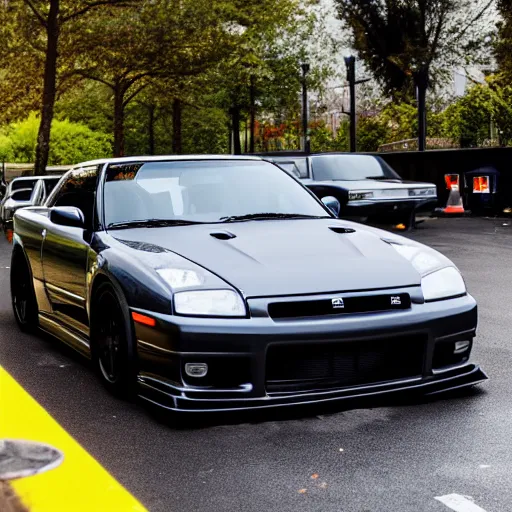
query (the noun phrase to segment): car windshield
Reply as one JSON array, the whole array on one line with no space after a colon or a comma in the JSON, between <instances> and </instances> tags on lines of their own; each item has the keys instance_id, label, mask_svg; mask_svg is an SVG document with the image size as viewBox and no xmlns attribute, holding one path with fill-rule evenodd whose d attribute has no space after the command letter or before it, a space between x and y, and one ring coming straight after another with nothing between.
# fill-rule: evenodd
<instances>
[{"instance_id":1,"label":"car windshield","mask_svg":"<svg viewBox=\"0 0 512 512\"><path fill-rule=\"evenodd\" d=\"M174 161L111 165L108 170L104 186L104 200L105 222L107 226L138 221L149 220L156 226L156 220L202 222L220 222L238 217L249 221L251 215L261 219L276 217L299 216L324 217L328 216L323 207L314 200L304 188L273 164L262 161L223 160L211 161Z\"/></svg>"},{"instance_id":2,"label":"car windshield","mask_svg":"<svg viewBox=\"0 0 512 512\"><path fill-rule=\"evenodd\" d=\"M351 181L369 179L396 179L401 180L400 176L381 158L367 155L321 155L312 158L312 167L314 178L319 181L336 180L344 180Z\"/></svg>"}]
</instances>

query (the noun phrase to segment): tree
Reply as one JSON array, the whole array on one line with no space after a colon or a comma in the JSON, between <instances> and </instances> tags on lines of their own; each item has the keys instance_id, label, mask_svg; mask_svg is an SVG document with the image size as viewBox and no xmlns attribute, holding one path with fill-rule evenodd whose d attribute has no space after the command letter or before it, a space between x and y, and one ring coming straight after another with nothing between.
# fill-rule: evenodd
<instances>
[{"instance_id":1,"label":"tree","mask_svg":"<svg viewBox=\"0 0 512 512\"><path fill-rule=\"evenodd\" d=\"M427 88L439 82L443 75L455 62L467 63L484 38L485 33L479 25L484 19L495 0L373 0L335 0L338 6L339 15L352 33L352 45L387 93L396 100L403 99L411 102L414 97L414 90L417 89L419 141L419 149L425 149L426 127L425 103Z\"/></svg>"},{"instance_id":2,"label":"tree","mask_svg":"<svg viewBox=\"0 0 512 512\"><path fill-rule=\"evenodd\" d=\"M10 0L14 16L21 27L32 29L21 33L24 37L24 44L35 48L43 54L43 77L40 124L38 132L35 165L35 174L44 174L47 163L50 147L50 136L57 92L59 68L64 55L72 58L76 55L71 45L69 53L62 51L61 39L70 33L68 29L78 20L82 19L101 7L107 5L124 5L125 0Z\"/></svg>"},{"instance_id":3,"label":"tree","mask_svg":"<svg viewBox=\"0 0 512 512\"><path fill-rule=\"evenodd\" d=\"M87 79L102 83L111 90L113 98L114 140L114 156L121 156L125 153L124 140L124 124L126 108L139 94L157 80L164 80L174 85L175 90L179 89L179 84L187 77L194 76L206 70L211 63L223 57L227 47L227 38L216 3L206 0L181 0L178 9L172 0L158 0L116 13L111 8L106 16L104 12L91 16L87 23L87 30L80 31L81 37L74 45L82 52L74 72Z\"/></svg>"},{"instance_id":4,"label":"tree","mask_svg":"<svg viewBox=\"0 0 512 512\"><path fill-rule=\"evenodd\" d=\"M314 65L309 75L310 86L318 85L327 73L326 59L317 59L311 46L312 36L323 42L326 35L323 31L313 32L318 27L317 18L309 6L317 2L310 0L251 0L238 2L238 14L231 29L234 39L233 50L225 60L213 71L211 79L222 93L218 95L219 104L229 113L231 119L230 128L233 133L234 146L233 151L236 155L241 152L240 123L249 117L249 150L254 144L256 110L278 121L285 117L296 117L300 110L299 95L301 88L301 71L300 64L309 57ZM324 45L324 49L330 49L329 42Z\"/></svg>"},{"instance_id":5,"label":"tree","mask_svg":"<svg viewBox=\"0 0 512 512\"><path fill-rule=\"evenodd\" d=\"M17 6L10 2L0 2L0 122L6 124L26 116L26 112L34 110L39 108L42 91L42 69L44 65L43 53L39 51L37 39L29 36L33 33L33 26L24 19L20 19Z\"/></svg>"},{"instance_id":6,"label":"tree","mask_svg":"<svg viewBox=\"0 0 512 512\"><path fill-rule=\"evenodd\" d=\"M512 0L498 0L498 9L502 19L497 23L498 35L495 45L495 54L500 73L508 78L512 77Z\"/></svg>"}]
</instances>

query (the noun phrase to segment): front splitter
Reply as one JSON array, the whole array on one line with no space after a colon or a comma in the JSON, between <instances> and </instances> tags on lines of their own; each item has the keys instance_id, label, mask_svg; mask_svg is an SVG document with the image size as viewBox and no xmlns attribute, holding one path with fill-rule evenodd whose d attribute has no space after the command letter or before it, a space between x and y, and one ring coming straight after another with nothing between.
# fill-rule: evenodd
<instances>
[{"instance_id":1,"label":"front splitter","mask_svg":"<svg viewBox=\"0 0 512 512\"><path fill-rule=\"evenodd\" d=\"M296 394L275 394L264 397L228 398L217 398L210 394L211 398L190 398L184 393L177 394L167 393L145 382L139 382L140 390L139 397L146 402L170 411L189 413L216 413L258 410L287 407L334 403L340 401L385 396L393 394L414 394L420 396L436 395L476 385L488 379L488 375L476 364L467 364L460 367L422 379L413 379L324 391Z\"/></svg>"}]
</instances>

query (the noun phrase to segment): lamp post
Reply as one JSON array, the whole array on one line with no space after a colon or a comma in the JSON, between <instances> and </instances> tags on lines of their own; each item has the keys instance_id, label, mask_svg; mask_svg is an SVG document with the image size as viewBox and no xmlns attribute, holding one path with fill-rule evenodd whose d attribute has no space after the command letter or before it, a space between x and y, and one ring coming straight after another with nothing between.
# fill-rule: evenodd
<instances>
[{"instance_id":1,"label":"lamp post","mask_svg":"<svg viewBox=\"0 0 512 512\"><path fill-rule=\"evenodd\" d=\"M418 151L426 151L426 134L427 130L426 107L426 94L428 86L428 69L423 63L419 70L415 73L414 77L417 95L418 117Z\"/></svg>"},{"instance_id":2,"label":"lamp post","mask_svg":"<svg viewBox=\"0 0 512 512\"><path fill-rule=\"evenodd\" d=\"M303 148L304 152L309 153L310 151L310 143L308 129L308 107L307 84L307 75L310 69L309 63L301 63L302 73L302 106L303 110L302 114L303 134Z\"/></svg>"},{"instance_id":3,"label":"lamp post","mask_svg":"<svg viewBox=\"0 0 512 512\"><path fill-rule=\"evenodd\" d=\"M349 85L350 101L350 152L356 152L356 106L355 87L356 83L355 76L355 60L356 60L354 56L348 56L344 58L347 69L347 80Z\"/></svg>"}]
</instances>

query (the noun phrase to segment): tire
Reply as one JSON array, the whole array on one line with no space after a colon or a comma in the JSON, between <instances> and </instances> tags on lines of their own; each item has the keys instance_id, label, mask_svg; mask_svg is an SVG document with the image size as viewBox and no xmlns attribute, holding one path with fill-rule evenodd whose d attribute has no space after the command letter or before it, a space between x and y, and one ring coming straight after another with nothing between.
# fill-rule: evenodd
<instances>
[{"instance_id":1,"label":"tire","mask_svg":"<svg viewBox=\"0 0 512 512\"><path fill-rule=\"evenodd\" d=\"M123 398L129 398L135 393L137 370L136 360L135 339L132 322L130 318L128 305L123 295L111 284L106 282L101 284L95 292L91 306L92 311L91 322L91 358L97 374L105 387L114 395Z\"/></svg>"},{"instance_id":2,"label":"tire","mask_svg":"<svg viewBox=\"0 0 512 512\"><path fill-rule=\"evenodd\" d=\"M12 255L10 276L11 300L15 319L20 329L24 332L33 332L37 331L38 325L38 308L33 285L31 273L26 259L21 250L15 250Z\"/></svg>"}]
</instances>

